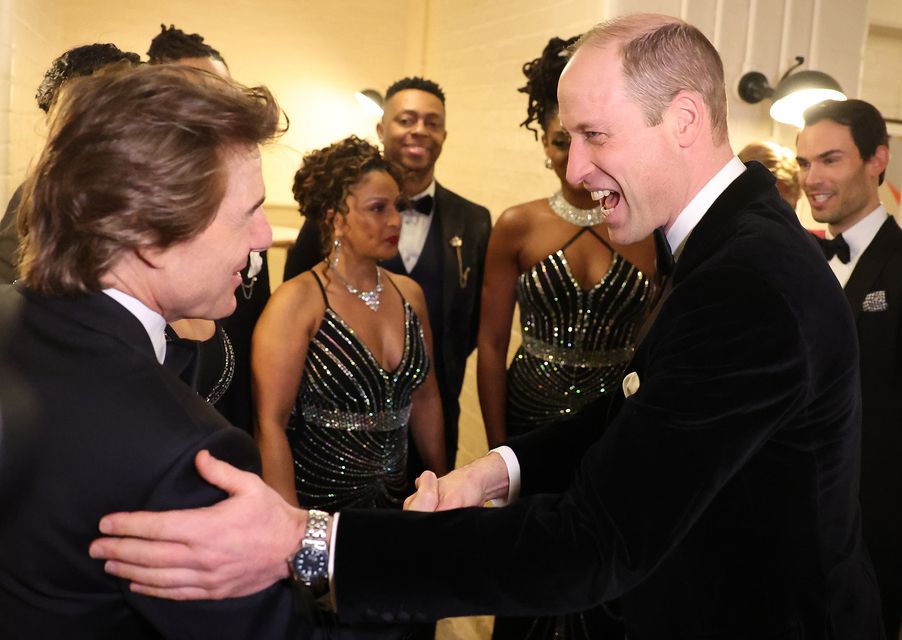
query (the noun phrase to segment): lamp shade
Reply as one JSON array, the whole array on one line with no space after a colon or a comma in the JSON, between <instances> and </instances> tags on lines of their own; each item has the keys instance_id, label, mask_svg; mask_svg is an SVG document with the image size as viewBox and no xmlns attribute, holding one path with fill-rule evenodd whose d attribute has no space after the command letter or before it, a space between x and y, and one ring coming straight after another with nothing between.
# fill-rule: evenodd
<instances>
[{"instance_id":1,"label":"lamp shade","mask_svg":"<svg viewBox=\"0 0 902 640\"><path fill-rule=\"evenodd\" d=\"M355 97L363 111L368 115L376 117L381 117L383 113L383 97L378 91L371 89L365 89L355 93Z\"/></svg>"},{"instance_id":2,"label":"lamp shade","mask_svg":"<svg viewBox=\"0 0 902 640\"><path fill-rule=\"evenodd\" d=\"M774 120L801 128L805 125L803 115L807 108L824 100L843 100L847 99L837 81L827 74L822 72L810 70L804 70L786 76L779 84L773 93L773 103L770 109L770 115Z\"/></svg>"}]
</instances>

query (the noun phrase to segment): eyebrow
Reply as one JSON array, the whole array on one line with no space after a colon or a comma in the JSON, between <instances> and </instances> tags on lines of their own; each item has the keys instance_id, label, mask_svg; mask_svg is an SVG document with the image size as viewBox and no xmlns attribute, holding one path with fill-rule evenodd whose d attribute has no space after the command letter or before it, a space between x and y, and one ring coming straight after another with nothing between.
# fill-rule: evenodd
<instances>
[{"instance_id":1,"label":"eyebrow","mask_svg":"<svg viewBox=\"0 0 902 640\"><path fill-rule=\"evenodd\" d=\"M844 153L841 149L830 149L814 156L815 159L823 160L828 158L830 156L838 154L841 155ZM796 158L798 162L799 161L810 161L806 157L797 154Z\"/></svg>"},{"instance_id":2,"label":"eyebrow","mask_svg":"<svg viewBox=\"0 0 902 640\"><path fill-rule=\"evenodd\" d=\"M250 216L259 208L262 206L266 198L265 193L253 206L246 211L246 215Z\"/></svg>"}]
</instances>

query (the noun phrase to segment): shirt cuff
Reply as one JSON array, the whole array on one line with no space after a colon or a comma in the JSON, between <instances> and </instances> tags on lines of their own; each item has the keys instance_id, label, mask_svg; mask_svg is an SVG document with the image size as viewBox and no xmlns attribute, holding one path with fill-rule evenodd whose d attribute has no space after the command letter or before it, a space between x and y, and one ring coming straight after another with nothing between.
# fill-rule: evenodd
<instances>
[{"instance_id":1,"label":"shirt cuff","mask_svg":"<svg viewBox=\"0 0 902 640\"><path fill-rule=\"evenodd\" d=\"M333 581L335 561L335 554L339 516L338 512L332 513L332 523L331 536L329 544L328 569L328 578L329 590L333 611L337 610L334 585Z\"/></svg>"},{"instance_id":2,"label":"shirt cuff","mask_svg":"<svg viewBox=\"0 0 902 640\"><path fill-rule=\"evenodd\" d=\"M510 447L503 445L493 449L489 453L498 453L504 461L508 472L509 482L509 491L506 499L500 498L494 499L490 501L492 505L497 507L506 506L516 500L519 496L521 480L520 467L519 462L515 453Z\"/></svg>"}]
</instances>

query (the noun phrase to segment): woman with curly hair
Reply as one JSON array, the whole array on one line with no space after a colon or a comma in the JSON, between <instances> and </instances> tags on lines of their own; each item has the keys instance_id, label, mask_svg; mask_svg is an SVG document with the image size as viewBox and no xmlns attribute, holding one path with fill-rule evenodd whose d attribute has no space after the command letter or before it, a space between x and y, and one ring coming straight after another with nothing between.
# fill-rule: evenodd
<instances>
[{"instance_id":1,"label":"woman with curly hair","mask_svg":"<svg viewBox=\"0 0 902 640\"><path fill-rule=\"evenodd\" d=\"M477 383L489 446L496 447L510 436L522 434L542 424L567 429L566 422L581 412L593 412L602 428L610 398L620 388L625 369L632 356L637 333L653 295L654 248L651 240L625 247L612 242L604 224L605 207L615 195L607 195L597 203L585 189L569 184L565 179L570 138L558 121L557 84L567 60L568 48L576 39L551 38L541 56L522 67L528 83L520 91L529 95L527 117L522 124L539 137L535 124L541 125L546 168L555 172L561 187L550 197L519 204L503 212L492 231L487 253L478 342ZM623 626L603 607L587 612L558 617L496 619L494 639L515 640L623 638ZM506 365L515 305L519 306L522 342L508 369Z\"/></svg>"},{"instance_id":2,"label":"woman with curly hair","mask_svg":"<svg viewBox=\"0 0 902 640\"><path fill-rule=\"evenodd\" d=\"M400 507L406 494L407 431L409 426L421 456L435 473L445 473L440 399L430 361L432 339L422 290L412 279L384 271L377 263L396 255L401 221L398 210L400 171L382 157L377 147L353 136L306 155L295 177L293 192L303 214L319 221L326 258L311 269L283 283L269 301L254 331L252 355L253 387L257 418L256 433L263 460L263 478L291 504L333 511L350 507Z\"/></svg>"}]
</instances>

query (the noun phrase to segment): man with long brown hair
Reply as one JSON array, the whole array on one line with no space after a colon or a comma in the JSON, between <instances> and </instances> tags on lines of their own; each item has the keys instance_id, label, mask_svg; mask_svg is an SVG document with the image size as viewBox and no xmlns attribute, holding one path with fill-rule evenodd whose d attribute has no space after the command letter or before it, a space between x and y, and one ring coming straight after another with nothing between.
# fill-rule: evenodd
<instances>
[{"instance_id":1,"label":"man with long brown hair","mask_svg":"<svg viewBox=\"0 0 902 640\"><path fill-rule=\"evenodd\" d=\"M262 209L264 194L258 146L279 133L281 112L266 88L246 89L204 73L184 68L148 66L110 70L70 82L52 115L48 142L23 189L20 222L23 239L20 284L2 293L22 304L21 327L13 330L10 364L41 402L35 422L42 439L35 452L31 482L20 484L15 511L0 518L0 636L7 638L303 637L306 628L284 586L225 603L168 603L139 596L104 573L102 565L85 556L99 516L113 508L166 508L210 505L223 495L202 482L193 470L193 454L210 447L242 469L259 470L259 457L249 436L232 427L162 363L165 353L164 324L184 317L218 319L235 309L234 292L250 251L267 248L272 235Z\"/></svg>"}]
</instances>

